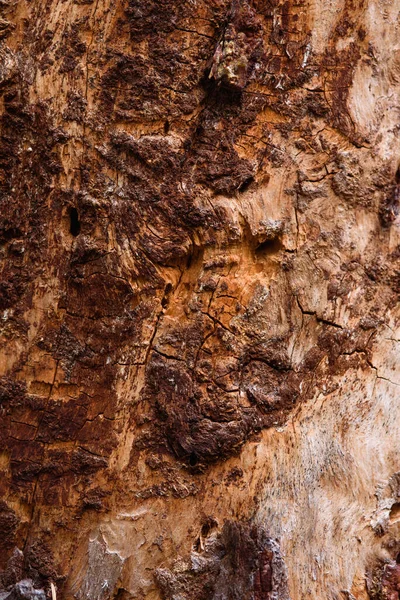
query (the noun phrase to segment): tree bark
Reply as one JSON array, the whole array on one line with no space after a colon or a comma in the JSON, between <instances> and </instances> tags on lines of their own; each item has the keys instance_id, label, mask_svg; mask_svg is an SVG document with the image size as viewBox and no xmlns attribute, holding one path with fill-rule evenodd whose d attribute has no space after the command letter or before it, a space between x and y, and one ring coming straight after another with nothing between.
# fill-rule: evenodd
<instances>
[{"instance_id":1,"label":"tree bark","mask_svg":"<svg viewBox=\"0 0 400 600\"><path fill-rule=\"evenodd\" d=\"M398 600L400 587L400 498L399 309L400 89L399 1L376 0L0 0L0 190L1 310L0 413L0 597L93 600L296 600L305 599Z\"/></svg>"}]
</instances>

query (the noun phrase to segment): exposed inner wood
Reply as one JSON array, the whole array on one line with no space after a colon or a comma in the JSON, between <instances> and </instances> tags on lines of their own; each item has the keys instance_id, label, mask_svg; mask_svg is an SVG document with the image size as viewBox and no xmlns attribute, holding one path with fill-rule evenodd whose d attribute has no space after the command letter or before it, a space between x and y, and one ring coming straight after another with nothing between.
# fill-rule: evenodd
<instances>
[{"instance_id":1,"label":"exposed inner wood","mask_svg":"<svg viewBox=\"0 0 400 600\"><path fill-rule=\"evenodd\" d=\"M400 418L399 385L400 20L398 0L115 0L0 0L0 493L0 597L70 600L304 600L398 600L400 591Z\"/></svg>"}]
</instances>

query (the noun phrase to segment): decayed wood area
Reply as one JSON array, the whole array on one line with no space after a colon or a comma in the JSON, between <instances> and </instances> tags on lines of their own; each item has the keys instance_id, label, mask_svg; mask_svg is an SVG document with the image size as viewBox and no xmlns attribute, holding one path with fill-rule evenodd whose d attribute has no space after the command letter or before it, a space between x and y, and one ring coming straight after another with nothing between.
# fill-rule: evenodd
<instances>
[{"instance_id":1,"label":"decayed wood area","mask_svg":"<svg viewBox=\"0 0 400 600\"><path fill-rule=\"evenodd\" d=\"M399 358L400 40L400 0L0 0L0 187L1 310L0 411L0 599L105 600L398 600L400 587L400 447Z\"/></svg>"}]
</instances>

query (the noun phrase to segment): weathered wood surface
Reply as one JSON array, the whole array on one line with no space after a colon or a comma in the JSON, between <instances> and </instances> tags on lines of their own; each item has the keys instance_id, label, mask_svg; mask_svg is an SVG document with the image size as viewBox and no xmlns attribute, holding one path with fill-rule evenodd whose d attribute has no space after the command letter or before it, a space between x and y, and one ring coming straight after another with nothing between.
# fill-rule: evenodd
<instances>
[{"instance_id":1,"label":"weathered wood surface","mask_svg":"<svg viewBox=\"0 0 400 600\"><path fill-rule=\"evenodd\" d=\"M55 583L58 599L97 600L320 599L395 600L399 598L400 508L399 298L400 100L400 5L398 0L184 0L0 0L0 140L1 357L0 366L0 588L21 596L14 584L26 577L51 597Z\"/></svg>"}]
</instances>

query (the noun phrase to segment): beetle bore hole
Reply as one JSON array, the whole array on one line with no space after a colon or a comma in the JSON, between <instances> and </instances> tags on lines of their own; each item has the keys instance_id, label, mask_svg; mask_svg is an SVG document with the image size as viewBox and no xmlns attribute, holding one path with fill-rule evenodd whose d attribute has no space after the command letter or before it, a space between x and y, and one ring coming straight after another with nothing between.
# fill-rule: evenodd
<instances>
[{"instance_id":1,"label":"beetle bore hole","mask_svg":"<svg viewBox=\"0 0 400 600\"><path fill-rule=\"evenodd\" d=\"M189 464L191 467L195 467L196 466L198 462L198 458L196 454L193 452L192 452L189 458Z\"/></svg>"},{"instance_id":2,"label":"beetle bore hole","mask_svg":"<svg viewBox=\"0 0 400 600\"><path fill-rule=\"evenodd\" d=\"M74 236L75 237L79 235L81 227L79 216L77 209L75 207L71 207L69 211L70 225L70 234Z\"/></svg>"},{"instance_id":3,"label":"beetle bore hole","mask_svg":"<svg viewBox=\"0 0 400 600\"><path fill-rule=\"evenodd\" d=\"M400 564L400 553L399 553L396 558L396 563L399 564Z\"/></svg>"},{"instance_id":4,"label":"beetle bore hole","mask_svg":"<svg viewBox=\"0 0 400 600\"><path fill-rule=\"evenodd\" d=\"M216 520L211 517L209 517L203 524L201 528L201 533L202 537L206 537L210 534L212 530L218 526L218 524Z\"/></svg>"},{"instance_id":5,"label":"beetle bore hole","mask_svg":"<svg viewBox=\"0 0 400 600\"><path fill-rule=\"evenodd\" d=\"M252 176L250 176L242 183L238 189L239 192L242 193L246 191L250 186L253 181L254 181L254 177Z\"/></svg>"},{"instance_id":6,"label":"beetle bore hole","mask_svg":"<svg viewBox=\"0 0 400 600\"><path fill-rule=\"evenodd\" d=\"M165 288L164 295L161 302L162 307L165 308L168 306L169 301L169 297L172 291L173 287L171 283L168 283Z\"/></svg>"},{"instance_id":7,"label":"beetle bore hole","mask_svg":"<svg viewBox=\"0 0 400 600\"><path fill-rule=\"evenodd\" d=\"M255 252L257 256L262 256L277 253L282 248L282 244L281 240L277 236L277 238L265 240L266 241L262 242L256 247Z\"/></svg>"}]
</instances>

